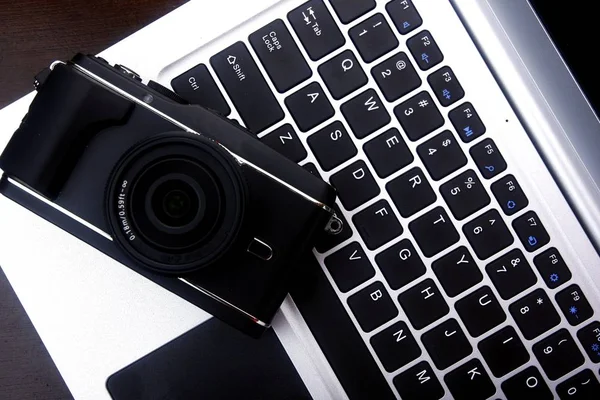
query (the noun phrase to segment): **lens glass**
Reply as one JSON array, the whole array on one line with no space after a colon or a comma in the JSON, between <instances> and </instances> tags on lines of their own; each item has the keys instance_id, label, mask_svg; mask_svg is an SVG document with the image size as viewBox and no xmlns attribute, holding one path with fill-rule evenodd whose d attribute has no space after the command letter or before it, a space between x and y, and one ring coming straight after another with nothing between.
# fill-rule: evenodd
<instances>
[{"instance_id":1,"label":"lens glass","mask_svg":"<svg viewBox=\"0 0 600 400\"><path fill-rule=\"evenodd\" d=\"M193 187L183 180L174 179L162 182L151 195L151 205L152 211L160 222L169 227L176 228L186 226L194 220L197 214L201 211L200 196Z\"/></svg>"}]
</instances>

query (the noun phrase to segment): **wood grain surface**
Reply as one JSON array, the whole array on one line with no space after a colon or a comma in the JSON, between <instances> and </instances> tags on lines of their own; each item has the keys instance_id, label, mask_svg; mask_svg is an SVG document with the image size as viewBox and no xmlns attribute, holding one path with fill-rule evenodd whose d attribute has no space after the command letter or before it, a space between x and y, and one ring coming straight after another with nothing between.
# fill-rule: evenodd
<instances>
[{"instance_id":1,"label":"wood grain surface","mask_svg":"<svg viewBox=\"0 0 600 400\"><path fill-rule=\"evenodd\" d=\"M33 76L56 59L68 59L78 51L96 53L113 44L182 4L186 0L96 0L92 1L72 0L0 0L0 109L32 90ZM0 270L0 400L11 399L30 399L59 400L72 398L44 346L5 277ZM0 224L0 229L8 228Z\"/></svg>"}]
</instances>

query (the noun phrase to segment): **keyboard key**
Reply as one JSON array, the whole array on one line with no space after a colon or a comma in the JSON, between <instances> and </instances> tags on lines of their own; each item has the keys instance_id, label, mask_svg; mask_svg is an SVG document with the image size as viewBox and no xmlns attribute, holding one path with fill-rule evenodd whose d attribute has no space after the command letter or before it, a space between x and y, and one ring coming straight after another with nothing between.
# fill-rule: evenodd
<instances>
[{"instance_id":1,"label":"keyboard key","mask_svg":"<svg viewBox=\"0 0 600 400\"><path fill-rule=\"evenodd\" d=\"M291 88L306 80L312 76L312 71L284 23L281 19L277 19L253 33L249 37L249 41L277 90L282 94Z\"/></svg>"},{"instance_id":2,"label":"keyboard key","mask_svg":"<svg viewBox=\"0 0 600 400\"><path fill-rule=\"evenodd\" d=\"M399 295L398 299L402 308L415 329L421 329L448 314L449 308L443 296L432 279L426 279Z\"/></svg>"},{"instance_id":3,"label":"keyboard key","mask_svg":"<svg viewBox=\"0 0 600 400\"><path fill-rule=\"evenodd\" d=\"M364 61L368 63L380 57L398 47L399 43L395 35L391 29L382 13L377 13L349 30L349 35L359 52Z\"/></svg>"},{"instance_id":4,"label":"keyboard key","mask_svg":"<svg viewBox=\"0 0 600 400\"><path fill-rule=\"evenodd\" d=\"M441 133L421 144L417 149L419 156L425 165L428 171L434 180L439 180L443 178L467 164L467 159L454 136L450 131L446 130Z\"/></svg>"},{"instance_id":5,"label":"keyboard key","mask_svg":"<svg viewBox=\"0 0 600 400\"><path fill-rule=\"evenodd\" d=\"M478 359L473 359L447 374L444 379L452 395L455 400L484 400L489 398L496 392L496 388L490 378L482 364Z\"/></svg>"},{"instance_id":6,"label":"keyboard key","mask_svg":"<svg viewBox=\"0 0 600 400\"><path fill-rule=\"evenodd\" d=\"M537 281L536 277L525 257L520 249L515 249L495 260L486 266L486 271L500 295L502 299L507 300L526 290L528 288L534 285Z\"/></svg>"},{"instance_id":7,"label":"keyboard key","mask_svg":"<svg viewBox=\"0 0 600 400\"><path fill-rule=\"evenodd\" d=\"M492 209L471 221L463 226L463 231L479 259L484 260L506 248L514 242L514 238L508 229L501 216L497 210Z\"/></svg>"},{"instance_id":8,"label":"keyboard key","mask_svg":"<svg viewBox=\"0 0 600 400\"><path fill-rule=\"evenodd\" d=\"M433 73L428 77L428 81L441 105L445 107L449 106L453 104L464 97L465 93L463 89L451 68L446 66Z\"/></svg>"},{"instance_id":9,"label":"keyboard key","mask_svg":"<svg viewBox=\"0 0 600 400\"><path fill-rule=\"evenodd\" d=\"M556 294L555 298L559 308L565 316L567 320L572 326L576 326L593 316L594 311L580 287L577 285L571 285Z\"/></svg>"},{"instance_id":10,"label":"keyboard key","mask_svg":"<svg viewBox=\"0 0 600 400\"><path fill-rule=\"evenodd\" d=\"M444 58L443 55L429 31L423 31L408 40L407 45L412 54L419 66L423 70L428 70L442 62Z\"/></svg>"},{"instance_id":11,"label":"keyboard key","mask_svg":"<svg viewBox=\"0 0 600 400\"><path fill-rule=\"evenodd\" d=\"M409 223L409 229L422 251L426 257L431 257L451 246L459 241L460 237L451 220L445 210L441 207L437 207L415 220Z\"/></svg>"},{"instance_id":12,"label":"keyboard key","mask_svg":"<svg viewBox=\"0 0 600 400\"><path fill-rule=\"evenodd\" d=\"M410 164L414 160L414 156L402 138L399 132L396 128L391 128L368 142L362 147L379 177L385 178L404 167Z\"/></svg>"},{"instance_id":13,"label":"keyboard key","mask_svg":"<svg viewBox=\"0 0 600 400\"><path fill-rule=\"evenodd\" d=\"M546 245L550 240L549 235L539 219L536 213L532 211L530 211L512 221L512 225L526 250L530 252L533 252Z\"/></svg>"},{"instance_id":14,"label":"keyboard key","mask_svg":"<svg viewBox=\"0 0 600 400\"><path fill-rule=\"evenodd\" d=\"M479 343L478 347L487 365L495 377L502 377L528 362L530 358L529 354L513 327L507 326Z\"/></svg>"},{"instance_id":15,"label":"keyboard key","mask_svg":"<svg viewBox=\"0 0 600 400\"><path fill-rule=\"evenodd\" d=\"M391 288L395 290L400 288L415 280L426 273L426 268L423 262L419 256L410 240L405 239L383 251L375 257L375 261Z\"/></svg>"},{"instance_id":16,"label":"keyboard key","mask_svg":"<svg viewBox=\"0 0 600 400\"><path fill-rule=\"evenodd\" d=\"M307 157L307 153L303 145L300 141L293 127L289 124L286 124L278 128L267 135L261 138L261 141L284 156L297 163Z\"/></svg>"},{"instance_id":17,"label":"keyboard key","mask_svg":"<svg viewBox=\"0 0 600 400\"><path fill-rule=\"evenodd\" d=\"M416 167L391 181L385 186L394 203L402 216L406 218L410 216L432 204L436 201L437 197L427 179L420 168Z\"/></svg>"},{"instance_id":18,"label":"keyboard key","mask_svg":"<svg viewBox=\"0 0 600 400\"><path fill-rule=\"evenodd\" d=\"M572 337L566 329L561 329L539 342L533 345L532 350L549 379L555 381L583 364L585 360Z\"/></svg>"},{"instance_id":19,"label":"keyboard key","mask_svg":"<svg viewBox=\"0 0 600 400\"><path fill-rule=\"evenodd\" d=\"M546 332L560 323L560 317L543 289L537 289L528 295L520 299L509 306L509 310L520 329L526 339L531 340Z\"/></svg>"},{"instance_id":20,"label":"keyboard key","mask_svg":"<svg viewBox=\"0 0 600 400\"><path fill-rule=\"evenodd\" d=\"M171 80L171 85L175 93L192 104L197 104L216 111L224 116L228 116L231 111L229 106L215 82L208 69L205 64L200 64Z\"/></svg>"},{"instance_id":21,"label":"keyboard key","mask_svg":"<svg viewBox=\"0 0 600 400\"><path fill-rule=\"evenodd\" d=\"M471 354L473 349L467 338L460 327L458 323L455 319L450 319L428 331L423 334L421 339L432 360L438 369L442 370L465 358Z\"/></svg>"},{"instance_id":22,"label":"keyboard key","mask_svg":"<svg viewBox=\"0 0 600 400\"><path fill-rule=\"evenodd\" d=\"M513 175L508 175L492 184L491 187L493 193L505 214L510 216L515 214L525 208L529 204L528 200L516 179Z\"/></svg>"},{"instance_id":23,"label":"keyboard key","mask_svg":"<svg viewBox=\"0 0 600 400\"><path fill-rule=\"evenodd\" d=\"M547 286L551 289L558 287L571 279L572 275L564 260L556 248L551 248L534 257L534 263Z\"/></svg>"},{"instance_id":24,"label":"keyboard key","mask_svg":"<svg viewBox=\"0 0 600 400\"><path fill-rule=\"evenodd\" d=\"M390 102L394 101L418 88L421 84L421 79L413 66L406 53L400 52L377 65L370 71L386 99Z\"/></svg>"},{"instance_id":25,"label":"keyboard key","mask_svg":"<svg viewBox=\"0 0 600 400\"><path fill-rule=\"evenodd\" d=\"M335 113L331 104L324 93L322 88L317 82L313 82L289 96L285 99L285 103L298 127L302 132L306 132L332 117Z\"/></svg>"},{"instance_id":26,"label":"keyboard key","mask_svg":"<svg viewBox=\"0 0 600 400\"><path fill-rule=\"evenodd\" d=\"M507 166L506 162L492 139L485 139L471 148L470 153L483 177L487 179L491 179L506 170ZM472 129L469 125L468 129Z\"/></svg>"},{"instance_id":27,"label":"keyboard key","mask_svg":"<svg viewBox=\"0 0 600 400\"><path fill-rule=\"evenodd\" d=\"M324 263L340 291L347 292L352 289L365 282L374 276L375 272L369 260L358 242L353 242L324 259Z\"/></svg>"},{"instance_id":28,"label":"keyboard key","mask_svg":"<svg viewBox=\"0 0 600 400\"><path fill-rule=\"evenodd\" d=\"M316 61L344 45L345 40L333 18L322 0L312 0L307 2L288 13L288 19L312 61Z\"/></svg>"},{"instance_id":29,"label":"keyboard key","mask_svg":"<svg viewBox=\"0 0 600 400\"><path fill-rule=\"evenodd\" d=\"M404 366L419 357L422 353L420 348L407 325L403 321L399 321L377 334L370 339L371 344L384 367L388 372L392 372Z\"/></svg>"},{"instance_id":30,"label":"keyboard key","mask_svg":"<svg viewBox=\"0 0 600 400\"><path fill-rule=\"evenodd\" d=\"M449 117L458 134L463 142L467 143L470 142L484 134L486 130L485 126L471 103L465 103L449 112ZM494 170L489 172L495 172Z\"/></svg>"},{"instance_id":31,"label":"keyboard key","mask_svg":"<svg viewBox=\"0 0 600 400\"><path fill-rule=\"evenodd\" d=\"M353 222L366 245L368 249L373 250L401 235L403 231L402 226L394 214L392 209L386 200L380 200L358 213L353 218Z\"/></svg>"},{"instance_id":32,"label":"keyboard key","mask_svg":"<svg viewBox=\"0 0 600 400\"><path fill-rule=\"evenodd\" d=\"M466 247L461 246L439 259L432 263L432 269L442 286L448 296L454 297L482 281L483 276L477 264Z\"/></svg>"},{"instance_id":33,"label":"keyboard key","mask_svg":"<svg viewBox=\"0 0 600 400\"><path fill-rule=\"evenodd\" d=\"M440 191L454 216L457 220L461 220L482 209L489 204L491 200L486 190L473 170L467 170L441 186Z\"/></svg>"},{"instance_id":34,"label":"keyboard key","mask_svg":"<svg viewBox=\"0 0 600 400\"><path fill-rule=\"evenodd\" d=\"M395 377L393 381L395 387L403 400L439 400L444 396L445 392L430 365L426 361L422 361ZM376 397L367 397L371 399Z\"/></svg>"},{"instance_id":35,"label":"keyboard key","mask_svg":"<svg viewBox=\"0 0 600 400\"><path fill-rule=\"evenodd\" d=\"M407 34L422 25L422 19L418 12L415 8L411 0L395 0L386 4L386 9L398 31L403 35Z\"/></svg>"},{"instance_id":36,"label":"keyboard key","mask_svg":"<svg viewBox=\"0 0 600 400\"><path fill-rule=\"evenodd\" d=\"M301 166L312 174L320 179L322 179L322 178L319 172L316 167L313 163L307 163Z\"/></svg>"},{"instance_id":37,"label":"keyboard key","mask_svg":"<svg viewBox=\"0 0 600 400\"><path fill-rule=\"evenodd\" d=\"M455 303L455 307L460 317L472 337L478 337L495 327L499 325L506 320L506 315L498 301L491 290L488 286L484 286L465 297L459 300Z\"/></svg>"},{"instance_id":38,"label":"keyboard key","mask_svg":"<svg viewBox=\"0 0 600 400\"><path fill-rule=\"evenodd\" d=\"M315 243L316 250L320 253L324 253L330 250L334 247L340 244L351 237L353 233L352 229L341 211L337 205L334 205L334 210L338 218L340 218L343 224L343 228L341 232L337 235L333 235L323 232L318 238Z\"/></svg>"},{"instance_id":39,"label":"keyboard key","mask_svg":"<svg viewBox=\"0 0 600 400\"><path fill-rule=\"evenodd\" d=\"M330 183L337 189L340 200L345 208L350 211L354 209L380 194L380 188L370 172L365 162L361 160L359 160L346 167L339 172L331 176Z\"/></svg>"},{"instance_id":40,"label":"keyboard key","mask_svg":"<svg viewBox=\"0 0 600 400\"><path fill-rule=\"evenodd\" d=\"M334 99L338 100L353 92L367 83L368 79L360 64L352 51L346 50L318 67L319 72Z\"/></svg>"},{"instance_id":41,"label":"keyboard key","mask_svg":"<svg viewBox=\"0 0 600 400\"><path fill-rule=\"evenodd\" d=\"M355 136L360 139L365 137L374 132L378 129L388 124L392 120L382 103L377 94L373 89L369 89L343 104L340 108L350 127Z\"/></svg>"},{"instance_id":42,"label":"keyboard key","mask_svg":"<svg viewBox=\"0 0 600 400\"><path fill-rule=\"evenodd\" d=\"M537 368L531 366L520 372L504 382L501 386L508 400L521 400L525 399L540 400L553 400L554 396Z\"/></svg>"},{"instance_id":43,"label":"keyboard key","mask_svg":"<svg viewBox=\"0 0 600 400\"><path fill-rule=\"evenodd\" d=\"M582 345L591 361L595 363L600 363L600 322L595 321L582 328L578 331L577 336L581 344Z\"/></svg>"},{"instance_id":44,"label":"keyboard key","mask_svg":"<svg viewBox=\"0 0 600 400\"><path fill-rule=\"evenodd\" d=\"M375 8L376 4L376 0L329 0L335 11L342 23L347 24L351 22Z\"/></svg>"},{"instance_id":45,"label":"keyboard key","mask_svg":"<svg viewBox=\"0 0 600 400\"><path fill-rule=\"evenodd\" d=\"M343 125L340 121L336 121L316 132L308 137L307 141L321 168L325 171L330 171L353 157L357 154L357 150L350 136Z\"/></svg>"},{"instance_id":46,"label":"keyboard key","mask_svg":"<svg viewBox=\"0 0 600 400\"><path fill-rule=\"evenodd\" d=\"M255 134L259 133L283 119L284 113L265 80L263 75L250 54L245 44L241 42L237 42L219 53L210 58L210 63L238 112L246 127Z\"/></svg>"},{"instance_id":47,"label":"keyboard key","mask_svg":"<svg viewBox=\"0 0 600 400\"><path fill-rule=\"evenodd\" d=\"M416 141L444 125L444 118L440 113L428 92L421 92L404 102L394 108L394 112L402 127L411 141Z\"/></svg>"},{"instance_id":48,"label":"keyboard key","mask_svg":"<svg viewBox=\"0 0 600 400\"><path fill-rule=\"evenodd\" d=\"M585 369L557 386L557 393L561 399L576 400L588 400L597 399L600 392L600 384L593 372L589 369Z\"/></svg>"},{"instance_id":49,"label":"keyboard key","mask_svg":"<svg viewBox=\"0 0 600 400\"><path fill-rule=\"evenodd\" d=\"M389 321L398 315L398 311L392 300L381 282L375 282L368 286L348 298L348 304L354 315L358 321L364 332L369 332Z\"/></svg>"}]
</instances>

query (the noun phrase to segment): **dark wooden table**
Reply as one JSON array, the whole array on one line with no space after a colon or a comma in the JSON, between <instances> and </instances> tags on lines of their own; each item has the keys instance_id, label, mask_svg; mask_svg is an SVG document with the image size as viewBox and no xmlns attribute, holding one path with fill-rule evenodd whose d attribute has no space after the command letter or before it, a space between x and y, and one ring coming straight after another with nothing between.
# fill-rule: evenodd
<instances>
[{"instance_id":1,"label":"dark wooden table","mask_svg":"<svg viewBox=\"0 0 600 400\"><path fill-rule=\"evenodd\" d=\"M182 4L187 0L98 0L92 1L70 0L0 0L0 109L32 90L32 79L35 74L55 60L69 58L78 51L96 53L113 44ZM0 272L0 399L67 399L72 398L44 346L1 270Z\"/></svg>"}]
</instances>

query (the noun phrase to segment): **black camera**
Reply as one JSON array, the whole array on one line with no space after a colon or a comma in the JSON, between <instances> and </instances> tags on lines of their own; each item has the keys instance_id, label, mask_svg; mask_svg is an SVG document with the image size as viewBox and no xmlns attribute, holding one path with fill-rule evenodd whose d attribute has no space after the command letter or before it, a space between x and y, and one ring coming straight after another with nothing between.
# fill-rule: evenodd
<instances>
[{"instance_id":1,"label":"black camera","mask_svg":"<svg viewBox=\"0 0 600 400\"><path fill-rule=\"evenodd\" d=\"M144 85L138 75L123 66L112 66L102 59L78 54L69 63L57 62L36 78L37 94L25 118L0 157L0 167L4 172L0 188L2 193L155 282L219 318L255 337L266 329L287 293L288 282L296 272L299 255L311 249L316 238L324 232L334 234L342 228L332 209L336 196L333 188L304 169L263 144L241 126L206 108L188 104L172 92L152 81Z\"/></svg>"}]
</instances>

